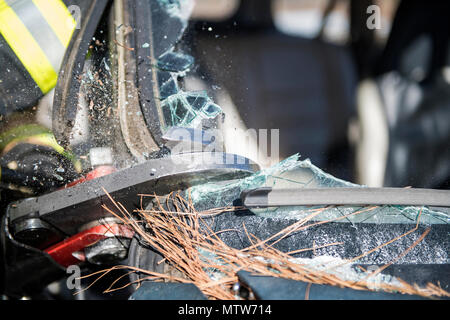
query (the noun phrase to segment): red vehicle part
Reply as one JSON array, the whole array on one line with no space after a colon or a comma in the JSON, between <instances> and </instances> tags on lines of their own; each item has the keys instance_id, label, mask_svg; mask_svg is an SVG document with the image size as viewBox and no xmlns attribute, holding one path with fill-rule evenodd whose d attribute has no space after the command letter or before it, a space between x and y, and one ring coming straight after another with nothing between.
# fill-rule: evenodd
<instances>
[{"instance_id":1,"label":"red vehicle part","mask_svg":"<svg viewBox=\"0 0 450 320\"><path fill-rule=\"evenodd\" d=\"M45 250L45 252L51 256L55 261L64 267L81 263L81 262L85 261L84 249L94 244L103 239L114 237L132 238L135 232L128 226L121 224L111 224L109 225L99 225L79 233L56 244Z\"/></svg>"},{"instance_id":2,"label":"red vehicle part","mask_svg":"<svg viewBox=\"0 0 450 320\"><path fill-rule=\"evenodd\" d=\"M69 188L81 183L110 174L117 171L116 167L110 166L100 166L86 174L86 176L67 184L64 188Z\"/></svg>"}]
</instances>

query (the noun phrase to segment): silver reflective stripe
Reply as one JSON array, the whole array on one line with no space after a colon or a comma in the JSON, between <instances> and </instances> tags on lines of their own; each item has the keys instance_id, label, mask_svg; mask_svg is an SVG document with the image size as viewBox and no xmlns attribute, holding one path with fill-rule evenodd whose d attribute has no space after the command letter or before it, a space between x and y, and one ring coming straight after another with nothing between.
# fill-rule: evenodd
<instances>
[{"instance_id":1,"label":"silver reflective stripe","mask_svg":"<svg viewBox=\"0 0 450 320\"><path fill-rule=\"evenodd\" d=\"M5 0L7 4L11 7L26 27L48 59L57 74L59 70L65 53L65 48L61 42L39 10L31 0Z\"/></svg>"}]
</instances>

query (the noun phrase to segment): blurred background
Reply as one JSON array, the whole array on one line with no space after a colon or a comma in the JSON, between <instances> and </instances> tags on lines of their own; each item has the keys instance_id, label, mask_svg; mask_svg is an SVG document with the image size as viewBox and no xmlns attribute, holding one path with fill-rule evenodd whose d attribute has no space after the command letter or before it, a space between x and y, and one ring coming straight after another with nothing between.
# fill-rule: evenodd
<instances>
[{"instance_id":1,"label":"blurred background","mask_svg":"<svg viewBox=\"0 0 450 320\"><path fill-rule=\"evenodd\" d=\"M206 90L208 94L224 110L225 118L220 124L224 137L226 152L241 154L267 167L297 153L325 171L341 179L374 187L389 186L406 187L450 188L450 60L449 55L450 1L400 0L234 0L158 1L154 3L187 7L176 24L169 17L151 30L162 44L173 29L185 26L185 17L192 10L185 33L174 49L194 56L195 64L186 72L166 76L184 91ZM119 122L106 121L119 104L115 100L114 74L116 65L108 47L105 17L89 48L91 54L84 67L85 96L77 106L80 131L87 132L88 122L96 128L89 134L71 134L72 149L83 162L91 146L82 142L90 140L102 147L112 145L128 158L130 153L111 131L120 131ZM13 73L5 63L6 68L0 69L0 78L11 79L0 85L13 93L9 108L18 111L21 104L29 108L24 112L3 116L0 100L0 132L11 130L21 124L37 122L58 138L68 125L52 110L53 96L52 90L36 105L34 100L42 94L31 80L31 87L26 85L26 71ZM127 112L134 114L130 128L145 127L139 103L127 105ZM258 137L260 130L268 130L267 142ZM141 158L152 150L145 144L145 152L133 152ZM83 0L66 0L68 4L91 3ZM1 60L11 64L11 57L7 55ZM131 144L135 143L134 132L130 129ZM99 86L96 71L103 77ZM263 148L255 150L258 145L267 147L268 154ZM144 84L149 87L159 85L151 82ZM2 50L10 53L5 42ZM0 99L7 96L0 93Z\"/></svg>"},{"instance_id":2,"label":"blurred background","mask_svg":"<svg viewBox=\"0 0 450 320\"><path fill-rule=\"evenodd\" d=\"M224 126L226 130L247 129L279 129L279 149L280 159L299 152L303 159L308 158L316 165L339 178L371 186L402 186L448 188L450 173L450 114L448 38L449 24L447 14L449 5L443 2L380 0L197 0L184 39L185 49L196 58L196 71L185 80L187 89L205 89L227 113ZM227 151L243 154L247 152L236 136L226 139ZM272 163L269 159L261 162L266 165Z\"/></svg>"}]
</instances>

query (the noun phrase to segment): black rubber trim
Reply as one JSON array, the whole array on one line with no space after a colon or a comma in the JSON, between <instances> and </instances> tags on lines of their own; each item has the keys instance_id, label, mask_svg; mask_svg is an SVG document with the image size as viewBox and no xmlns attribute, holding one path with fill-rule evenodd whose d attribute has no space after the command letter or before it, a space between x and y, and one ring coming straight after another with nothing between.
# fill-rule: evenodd
<instances>
[{"instance_id":1,"label":"black rubber trim","mask_svg":"<svg viewBox=\"0 0 450 320\"><path fill-rule=\"evenodd\" d=\"M86 55L93 36L104 13L106 8L113 1L109 0L93 0L83 16L80 30L76 30L67 49L58 78L53 105L53 132L58 142L63 146L67 146L69 143L70 133L74 125L78 107L79 91L81 82L80 80L84 67Z\"/></svg>"},{"instance_id":2,"label":"black rubber trim","mask_svg":"<svg viewBox=\"0 0 450 320\"><path fill-rule=\"evenodd\" d=\"M141 0L132 0L129 5L133 7L129 11L134 13L134 20L135 26L140 26L135 29L135 38L136 44L135 48L136 56L137 83L139 91L139 97L142 113L148 128L157 144L161 146L164 142L162 138L161 122L159 116L156 97L159 95L159 91L154 73L152 62L155 59L152 26L152 10L151 1ZM149 46L141 46L145 43L149 43Z\"/></svg>"}]
</instances>

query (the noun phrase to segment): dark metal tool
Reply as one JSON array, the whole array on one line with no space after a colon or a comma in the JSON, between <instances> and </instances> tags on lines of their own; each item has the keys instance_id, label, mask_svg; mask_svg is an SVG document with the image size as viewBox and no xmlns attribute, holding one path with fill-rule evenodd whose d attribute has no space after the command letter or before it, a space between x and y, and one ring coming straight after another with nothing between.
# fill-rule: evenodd
<instances>
[{"instance_id":1,"label":"dark metal tool","mask_svg":"<svg viewBox=\"0 0 450 320\"><path fill-rule=\"evenodd\" d=\"M368 188L364 187L346 188L309 188L287 189L273 189L269 187L256 189L242 191L241 198L243 205L249 208L260 207L295 206L322 205L388 205L421 206L450 207L450 190L403 188Z\"/></svg>"},{"instance_id":2,"label":"dark metal tool","mask_svg":"<svg viewBox=\"0 0 450 320\"><path fill-rule=\"evenodd\" d=\"M26 199L10 204L2 221L0 270L2 267L5 274L4 279L0 279L0 289L13 296L20 296L38 291L62 274L65 266L72 263L76 264L85 258L79 255L84 252L86 260L98 259L99 254L103 256L105 249L111 256L111 249L108 243L98 243L99 248L92 246L92 242L117 238L131 238L130 233L114 223L104 224L84 229L92 223L100 220L109 219L112 215L102 208L102 203L114 210L115 208L105 193L105 189L113 199L119 202L130 212L141 205L146 206L150 200L149 196L140 203L139 194L157 194L162 195L209 181L220 181L245 177L257 171L259 167L246 158L224 153L217 153L213 156L209 153L198 153L174 155L163 158L150 160L132 167L79 183L71 187L55 191L38 197ZM39 274L34 272L37 268L41 271L38 277L23 277L24 274ZM98 229L104 229L111 234L111 238L103 231ZM84 250L87 245L89 251Z\"/></svg>"},{"instance_id":3,"label":"dark metal tool","mask_svg":"<svg viewBox=\"0 0 450 320\"><path fill-rule=\"evenodd\" d=\"M100 205L105 204L111 204L104 190L128 209L132 211L139 203L138 194L166 194L170 192L206 182L245 177L258 169L257 165L242 157L223 153L208 157L208 153L194 153L190 154L173 155L165 158L150 160L130 168L118 171L105 176L76 185L70 188L60 190L34 198L26 199L10 205L7 211L13 230L23 219L38 218L69 236L76 234L79 230L80 226L103 217L110 216Z\"/></svg>"}]
</instances>

